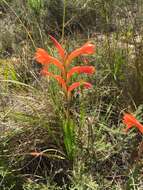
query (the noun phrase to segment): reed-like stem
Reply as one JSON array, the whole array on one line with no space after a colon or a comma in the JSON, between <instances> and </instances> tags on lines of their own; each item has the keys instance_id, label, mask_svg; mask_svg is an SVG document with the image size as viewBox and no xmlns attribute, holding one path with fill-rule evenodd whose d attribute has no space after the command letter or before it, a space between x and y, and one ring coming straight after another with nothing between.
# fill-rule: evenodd
<instances>
[{"instance_id":1,"label":"reed-like stem","mask_svg":"<svg viewBox=\"0 0 143 190\"><path fill-rule=\"evenodd\" d=\"M66 11L66 0L64 0L63 12L63 16L62 29L62 39L61 37L62 41L63 42L65 31L65 25Z\"/></svg>"}]
</instances>

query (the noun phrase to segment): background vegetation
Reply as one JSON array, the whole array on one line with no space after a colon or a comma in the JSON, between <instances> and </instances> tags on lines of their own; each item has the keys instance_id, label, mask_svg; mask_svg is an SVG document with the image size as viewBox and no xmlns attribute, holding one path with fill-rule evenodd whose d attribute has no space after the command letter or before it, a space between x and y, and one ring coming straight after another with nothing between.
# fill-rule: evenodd
<instances>
[{"instance_id":1,"label":"background vegetation","mask_svg":"<svg viewBox=\"0 0 143 190\"><path fill-rule=\"evenodd\" d=\"M0 114L0 189L5 190L44 190L48 189L93 190L106 190L110 189L121 190L127 189L139 190L143 190L142 159L142 135L133 130L126 135L123 130L122 115L124 111L134 113L141 123L143 120L143 65L142 61L143 55L143 4L142 0L39 0L0 0ZM75 159L71 162L66 155L60 124L60 115L58 111L64 104L59 95L61 93L54 81L50 81L39 75L40 65L33 59L36 47L40 47L45 49L52 54L56 56L57 54L49 38L49 33L65 46L68 51L80 46L90 39L96 46L96 53L87 59L96 69L95 75L89 78L94 87L90 90L85 92L81 95L76 92L73 98L73 102L70 110L77 126L76 136L77 146L77 151ZM34 151L46 151L47 157L34 157L28 153ZM78 64L84 59L82 57L77 59Z\"/></svg>"}]
</instances>

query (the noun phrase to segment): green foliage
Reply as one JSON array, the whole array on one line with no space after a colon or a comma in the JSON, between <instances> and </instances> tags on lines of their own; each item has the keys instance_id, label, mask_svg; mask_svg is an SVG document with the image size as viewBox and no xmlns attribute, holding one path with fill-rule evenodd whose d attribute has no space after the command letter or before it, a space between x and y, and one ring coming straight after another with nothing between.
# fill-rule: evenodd
<instances>
[{"instance_id":1,"label":"green foliage","mask_svg":"<svg viewBox=\"0 0 143 190\"><path fill-rule=\"evenodd\" d=\"M63 128L64 138L64 142L67 154L69 159L72 160L75 158L76 149L75 134L75 122L74 124L73 120L69 119L70 120L63 121Z\"/></svg>"},{"instance_id":2,"label":"green foliage","mask_svg":"<svg viewBox=\"0 0 143 190\"><path fill-rule=\"evenodd\" d=\"M90 174L91 173L88 173L84 164L82 161L77 161L75 165L74 164L73 172L72 181L72 185L70 186L70 190L77 190L75 189L84 190L98 190L99 188L98 184L97 184L96 180L94 180Z\"/></svg>"},{"instance_id":3,"label":"green foliage","mask_svg":"<svg viewBox=\"0 0 143 190\"><path fill-rule=\"evenodd\" d=\"M10 162L8 154L9 154L9 150L7 146L8 144L8 136L3 136L3 134L0 135L2 135L0 139L0 144L1 142L0 149L0 189L5 190L16 190L19 186L19 189L21 189L21 185L22 181L20 177L17 176L16 171L12 169L12 166Z\"/></svg>"},{"instance_id":4,"label":"green foliage","mask_svg":"<svg viewBox=\"0 0 143 190\"><path fill-rule=\"evenodd\" d=\"M44 0L28 0L28 4L32 10L33 9L36 13L39 13L44 6Z\"/></svg>"},{"instance_id":5,"label":"green foliage","mask_svg":"<svg viewBox=\"0 0 143 190\"><path fill-rule=\"evenodd\" d=\"M116 51L112 51L114 52L113 59L111 65L113 62L113 67L110 68L112 69L111 72L115 81L120 80L124 80L123 70L124 66L126 63L125 55L123 54L123 50L114 50Z\"/></svg>"},{"instance_id":6,"label":"green foliage","mask_svg":"<svg viewBox=\"0 0 143 190\"><path fill-rule=\"evenodd\" d=\"M138 189L139 188L140 190L139 183L140 183L139 180L139 175L140 171L139 173L140 168L141 167L137 165L131 169L129 174L130 176L129 180L127 182L126 186L126 190L134 189Z\"/></svg>"},{"instance_id":7,"label":"green foliage","mask_svg":"<svg viewBox=\"0 0 143 190\"><path fill-rule=\"evenodd\" d=\"M13 61L10 59L0 59L0 75L3 76L4 81L5 80L12 80L17 81L18 79L15 67L14 68Z\"/></svg>"},{"instance_id":8,"label":"green foliage","mask_svg":"<svg viewBox=\"0 0 143 190\"><path fill-rule=\"evenodd\" d=\"M46 189L51 190L60 190L62 189L55 186L57 185L51 185L49 184L45 185L41 183L41 184L36 183L32 181L30 181L26 183L23 185L23 190L48 190Z\"/></svg>"}]
</instances>

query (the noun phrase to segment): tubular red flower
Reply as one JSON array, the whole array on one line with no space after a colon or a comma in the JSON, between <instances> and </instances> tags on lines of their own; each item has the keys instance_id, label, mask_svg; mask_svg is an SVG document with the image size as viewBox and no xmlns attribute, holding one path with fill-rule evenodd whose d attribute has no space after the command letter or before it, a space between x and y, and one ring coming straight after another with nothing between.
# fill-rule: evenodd
<instances>
[{"instance_id":1,"label":"tubular red flower","mask_svg":"<svg viewBox=\"0 0 143 190\"><path fill-rule=\"evenodd\" d=\"M50 76L57 80L58 82L62 87L65 91L67 91L67 87L65 82L63 78L59 75L54 75L53 73L49 72L45 69L42 69L40 73L42 74L40 75L49 76Z\"/></svg>"},{"instance_id":2,"label":"tubular red flower","mask_svg":"<svg viewBox=\"0 0 143 190\"><path fill-rule=\"evenodd\" d=\"M60 56L62 59L62 61L60 61L54 57L53 57L47 53L44 49L40 48L38 48L35 54L35 57L36 61L37 61L43 65L43 68L40 74L50 76L57 80L58 82L62 87L65 91L66 96L68 97L74 89L82 85L86 88L91 88L92 85L90 83L82 81L83 82L76 82L69 86L68 85L68 81L73 74L76 73L81 74L79 73L92 74L95 72L95 68L92 66L76 66L70 69L70 71L68 67L72 60L78 56L80 55L84 55L93 54L95 50L95 45L94 45L89 42L86 43L81 47L75 50L68 55L67 54L60 44L54 37L50 36L50 37L58 51ZM48 72L48 68L50 64L52 64L56 66L62 71L60 74L61 75L55 75L54 73ZM87 63L86 61L85 65Z\"/></svg>"},{"instance_id":3,"label":"tubular red flower","mask_svg":"<svg viewBox=\"0 0 143 190\"><path fill-rule=\"evenodd\" d=\"M66 53L66 52L62 47L60 44L53 36L49 35L54 44L57 49L59 53L59 54L63 60L64 60Z\"/></svg>"},{"instance_id":4,"label":"tubular red flower","mask_svg":"<svg viewBox=\"0 0 143 190\"><path fill-rule=\"evenodd\" d=\"M37 60L36 61L42 64L46 64L50 63L51 59L51 57L45 50L41 48L37 48L35 55L35 57L33 57Z\"/></svg>"},{"instance_id":5,"label":"tubular red flower","mask_svg":"<svg viewBox=\"0 0 143 190\"><path fill-rule=\"evenodd\" d=\"M50 71L49 73L46 67L45 67L43 68L42 69L40 72L41 75L44 76L49 76Z\"/></svg>"},{"instance_id":6,"label":"tubular red flower","mask_svg":"<svg viewBox=\"0 0 143 190\"><path fill-rule=\"evenodd\" d=\"M123 119L123 123L127 126L125 130L127 132L131 127L135 127L139 129L138 130L142 133L143 133L143 126L133 115L126 113L125 115L124 113Z\"/></svg>"},{"instance_id":7,"label":"tubular red flower","mask_svg":"<svg viewBox=\"0 0 143 190\"><path fill-rule=\"evenodd\" d=\"M67 74L67 80L69 80L71 76L75 73L81 74L79 73L93 74L95 71L95 67L91 66L76 66L72 68Z\"/></svg>"},{"instance_id":8,"label":"tubular red flower","mask_svg":"<svg viewBox=\"0 0 143 190\"><path fill-rule=\"evenodd\" d=\"M51 57L51 64L53 64L58 67L58 68L64 72L64 68L61 62L57 59L53 57Z\"/></svg>"},{"instance_id":9,"label":"tubular red flower","mask_svg":"<svg viewBox=\"0 0 143 190\"><path fill-rule=\"evenodd\" d=\"M76 82L69 86L68 89L68 97L69 97L71 92L76 88L82 85L84 85L85 88L91 88L92 86L92 84L87 82L82 81L80 82Z\"/></svg>"},{"instance_id":10,"label":"tubular red flower","mask_svg":"<svg viewBox=\"0 0 143 190\"><path fill-rule=\"evenodd\" d=\"M68 55L67 60L67 64L70 64L72 60L80 55L84 55L93 54L95 51L95 45L94 45L89 42L86 43L81 47L75 50Z\"/></svg>"},{"instance_id":11,"label":"tubular red flower","mask_svg":"<svg viewBox=\"0 0 143 190\"><path fill-rule=\"evenodd\" d=\"M61 62L57 59L49 55L44 49L40 48L38 48L35 54L35 57L36 61L44 65L50 64L54 64L56 66L61 70L64 71L64 68Z\"/></svg>"}]
</instances>

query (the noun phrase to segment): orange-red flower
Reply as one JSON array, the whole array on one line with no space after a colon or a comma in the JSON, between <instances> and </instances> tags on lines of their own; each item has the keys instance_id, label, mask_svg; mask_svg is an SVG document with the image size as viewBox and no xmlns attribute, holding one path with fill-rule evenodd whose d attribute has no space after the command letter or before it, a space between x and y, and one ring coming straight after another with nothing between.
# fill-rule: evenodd
<instances>
[{"instance_id":1,"label":"orange-red flower","mask_svg":"<svg viewBox=\"0 0 143 190\"><path fill-rule=\"evenodd\" d=\"M50 76L57 80L64 90L67 97L69 97L74 89L82 85L87 88L91 88L89 87L93 86L89 83L84 81L80 82L76 82L72 84L69 84L69 80L75 72L76 73L80 74L81 73L92 74L95 72L95 68L92 66L76 66L72 68L70 68L70 64L73 59L81 55L84 55L93 54L95 50L95 46L92 43L88 42L86 43L81 47L68 54L54 37L50 36L50 37L58 51L61 58L60 61L56 58L48 54L44 49L38 48L35 54L35 58L37 62L41 63L43 65L43 69L41 70L41 74L44 75ZM52 64L56 66L61 71L60 74L61 75L57 75L48 71L48 68L50 64Z\"/></svg>"},{"instance_id":2,"label":"orange-red flower","mask_svg":"<svg viewBox=\"0 0 143 190\"><path fill-rule=\"evenodd\" d=\"M59 54L64 61L65 55L66 57L66 52L55 38L50 35L49 35L54 44L57 49L59 53Z\"/></svg>"},{"instance_id":3,"label":"orange-red flower","mask_svg":"<svg viewBox=\"0 0 143 190\"><path fill-rule=\"evenodd\" d=\"M80 55L84 55L93 54L95 51L95 46L89 42L86 43L81 47L75 50L68 55L67 60L67 64L70 64L72 60Z\"/></svg>"},{"instance_id":4,"label":"orange-red flower","mask_svg":"<svg viewBox=\"0 0 143 190\"><path fill-rule=\"evenodd\" d=\"M68 87L68 97L69 97L72 91L76 88L82 85L85 87L83 88L91 88L92 86L92 84L87 82L82 81L80 82L75 82L71 85Z\"/></svg>"},{"instance_id":5,"label":"orange-red flower","mask_svg":"<svg viewBox=\"0 0 143 190\"><path fill-rule=\"evenodd\" d=\"M41 75L47 76L45 75L50 76L57 80L58 82L62 87L65 91L67 91L67 87L66 83L63 78L59 75L54 75L53 73L49 72L44 68L45 69L42 69L40 73L41 73Z\"/></svg>"},{"instance_id":6,"label":"orange-red flower","mask_svg":"<svg viewBox=\"0 0 143 190\"><path fill-rule=\"evenodd\" d=\"M72 68L67 74L67 80L69 80L71 76L75 73L81 74L79 73L93 74L95 71L95 67L91 66L76 66Z\"/></svg>"},{"instance_id":7,"label":"orange-red flower","mask_svg":"<svg viewBox=\"0 0 143 190\"><path fill-rule=\"evenodd\" d=\"M36 61L42 64L49 64L51 60L51 58L49 57L51 57L45 50L41 48L37 48L35 55L35 57Z\"/></svg>"},{"instance_id":8,"label":"orange-red flower","mask_svg":"<svg viewBox=\"0 0 143 190\"><path fill-rule=\"evenodd\" d=\"M138 128L138 129L142 134L143 132L143 125L131 114L126 113L125 115L124 113L123 119L123 123L127 126L125 130L127 132L130 128L134 127Z\"/></svg>"},{"instance_id":9,"label":"orange-red flower","mask_svg":"<svg viewBox=\"0 0 143 190\"><path fill-rule=\"evenodd\" d=\"M64 71L64 68L61 62L57 59L49 55L44 49L38 48L35 54L35 57L36 61L44 65L53 64L59 68L60 70Z\"/></svg>"}]
</instances>

